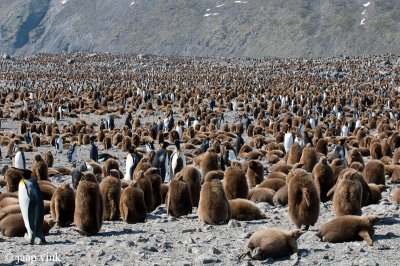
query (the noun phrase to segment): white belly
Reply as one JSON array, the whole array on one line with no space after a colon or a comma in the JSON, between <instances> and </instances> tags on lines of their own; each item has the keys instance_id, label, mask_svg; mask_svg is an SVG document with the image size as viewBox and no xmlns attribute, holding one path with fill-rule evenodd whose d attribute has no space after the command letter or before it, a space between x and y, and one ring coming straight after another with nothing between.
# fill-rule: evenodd
<instances>
[{"instance_id":1,"label":"white belly","mask_svg":"<svg viewBox=\"0 0 400 266\"><path fill-rule=\"evenodd\" d=\"M288 153L290 149L293 144L293 135L290 133L286 133L284 139L284 146L286 153Z\"/></svg>"},{"instance_id":2,"label":"white belly","mask_svg":"<svg viewBox=\"0 0 400 266\"><path fill-rule=\"evenodd\" d=\"M128 154L126 161L126 169L124 179L125 180L129 181L132 180L132 176L130 172L130 170L133 164L133 158L131 154Z\"/></svg>"},{"instance_id":3,"label":"white belly","mask_svg":"<svg viewBox=\"0 0 400 266\"><path fill-rule=\"evenodd\" d=\"M17 152L15 156L15 160L14 165L15 168L24 169L24 163L23 158L21 152Z\"/></svg>"},{"instance_id":4,"label":"white belly","mask_svg":"<svg viewBox=\"0 0 400 266\"><path fill-rule=\"evenodd\" d=\"M228 157L229 155L229 159L230 161L238 159L236 157L236 156L235 152L233 150L229 150Z\"/></svg>"},{"instance_id":5,"label":"white belly","mask_svg":"<svg viewBox=\"0 0 400 266\"><path fill-rule=\"evenodd\" d=\"M27 230L28 236L30 240L31 235L32 237L33 232L30 226L29 219L29 213L28 215L29 209L29 205L30 199L28 196L28 194L25 186L22 180L21 180L19 184L18 193L18 198L22 216L23 216L24 223Z\"/></svg>"},{"instance_id":6,"label":"white belly","mask_svg":"<svg viewBox=\"0 0 400 266\"><path fill-rule=\"evenodd\" d=\"M182 168L186 167L186 160L183 152L181 152L179 156L177 152L173 155L171 162L171 166L173 170L173 174L175 175L176 174L175 170L177 166L178 157L179 158L181 158L183 162L183 164Z\"/></svg>"}]
</instances>

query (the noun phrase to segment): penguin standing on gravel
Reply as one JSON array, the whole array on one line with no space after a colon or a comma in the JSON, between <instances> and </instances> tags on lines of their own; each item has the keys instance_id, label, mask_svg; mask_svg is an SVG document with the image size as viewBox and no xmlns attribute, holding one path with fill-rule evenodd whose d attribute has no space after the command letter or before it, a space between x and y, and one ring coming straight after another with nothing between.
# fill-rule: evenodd
<instances>
[{"instance_id":1,"label":"penguin standing on gravel","mask_svg":"<svg viewBox=\"0 0 400 266\"><path fill-rule=\"evenodd\" d=\"M169 158L167 148L169 144L169 143L165 141L160 144L160 149L157 150L152 161L152 167L158 168L160 176L162 177L162 182L166 181L167 170L169 173Z\"/></svg>"},{"instance_id":2,"label":"penguin standing on gravel","mask_svg":"<svg viewBox=\"0 0 400 266\"><path fill-rule=\"evenodd\" d=\"M90 153L90 159L96 162L97 164L98 160L98 148L95 144L94 141L96 138L97 137L94 136L90 137L90 146L91 144Z\"/></svg>"},{"instance_id":3,"label":"penguin standing on gravel","mask_svg":"<svg viewBox=\"0 0 400 266\"><path fill-rule=\"evenodd\" d=\"M17 147L17 151L14 158L14 166L15 168L24 169L26 168L26 161L24 153L21 147Z\"/></svg>"},{"instance_id":4,"label":"penguin standing on gravel","mask_svg":"<svg viewBox=\"0 0 400 266\"><path fill-rule=\"evenodd\" d=\"M23 175L23 179L20 181L18 189L18 198L22 216L27 232L25 236L29 243L33 245L36 237L40 238L40 243L46 243L45 237L43 232L44 210L43 196L40 189L35 177L31 177L31 170L24 170Z\"/></svg>"},{"instance_id":5,"label":"penguin standing on gravel","mask_svg":"<svg viewBox=\"0 0 400 266\"><path fill-rule=\"evenodd\" d=\"M236 154L239 154L240 152L241 147L244 145L244 139L242 137L242 131L241 131L239 132L238 132L236 140Z\"/></svg>"},{"instance_id":6,"label":"penguin standing on gravel","mask_svg":"<svg viewBox=\"0 0 400 266\"><path fill-rule=\"evenodd\" d=\"M186 167L186 160L184 152L181 150L180 145L181 142L179 140L175 140L174 143L176 148L171 157L171 164L170 164L172 168L172 175L173 177L185 167Z\"/></svg>"},{"instance_id":7,"label":"penguin standing on gravel","mask_svg":"<svg viewBox=\"0 0 400 266\"><path fill-rule=\"evenodd\" d=\"M27 144L31 144L32 138L32 136L31 129L29 128L26 133L25 138L25 140Z\"/></svg>"},{"instance_id":8,"label":"penguin standing on gravel","mask_svg":"<svg viewBox=\"0 0 400 266\"><path fill-rule=\"evenodd\" d=\"M64 152L63 151L63 138L61 133L60 135L57 139L55 143L56 153L56 154Z\"/></svg>"},{"instance_id":9,"label":"penguin standing on gravel","mask_svg":"<svg viewBox=\"0 0 400 266\"><path fill-rule=\"evenodd\" d=\"M125 165L126 165L126 170L124 178L124 180L130 181L133 180L133 173L136 167L142 158L142 156L137 152L135 148L132 148L128 153Z\"/></svg>"},{"instance_id":10,"label":"penguin standing on gravel","mask_svg":"<svg viewBox=\"0 0 400 266\"><path fill-rule=\"evenodd\" d=\"M69 148L68 152L67 157L68 155L68 161L74 165L76 164L77 160L77 149L76 142Z\"/></svg>"}]
</instances>

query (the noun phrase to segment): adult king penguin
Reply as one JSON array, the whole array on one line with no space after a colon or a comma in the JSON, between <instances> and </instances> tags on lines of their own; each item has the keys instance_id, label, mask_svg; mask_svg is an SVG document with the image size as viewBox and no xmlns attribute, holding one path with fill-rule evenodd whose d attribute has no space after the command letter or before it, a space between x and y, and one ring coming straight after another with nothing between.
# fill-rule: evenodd
<instances>
[{"instance_id":1,"label":"adult king penguin","mask_svg":"<svg viewBox=\"0 0 400 266\"><path fill-rule=\"evenodd\" d=\"M184 152L180 149L180 143L182 143L178 140L175 140L174 143L176 148L171 157L171 164L170 164L172 168L172 175L173 177L185 167L186 167L186 160Z\"/></svg>"},{"instance_id":2,"label":"adult king penguin","mask_svg":"<svg viewBox=\"0 0 400 266\"><path fill-rule=\"evenodd\" d=\"M76 142L69 148L68 152L67 157L68 155L68 161L73 164L76 164L77 160L77 149Z\"/></svg>"},{"instance_id":3,"label":"adult king penguin","mask_svg":"<svg viewBox=\"0 0 400 266\"><path fill-rule=\"evenodd\" d=\"M56 153L56 154L64 152L63 151L63 138L61 133L60 135L57 139L55 143Z\"/></svg>"},{"instance_id":4,"label":"adult king penguin","mask_svg":"<svg viewBox=\"0 0 400 266\"><path fill-rule=\"evenodd\" d=\"M26 162L24 153L21 147L17 147L17 151L15 155L14 162L14 166L15 168L24 169L26 168Z\"/></svg>"},{"instance_id":5,"label":"adult king penguin","mask_svg":"<svg viewBox=\"0 0 400 266\"><path fill-rule=\"evenodd\" d=\"M164 182L169 180L166 180L167 172L169 172L170 167L169 166L169 159L167 150L166 148L171 144L165 141L160 144L160 149L157 150L152 161L152 167L154 167L158 168L160 176L162 177L162 178L163 183Z\"/></svg>"},{"instance_id":6,"label":"adult king penguin","mask_svg":"<svg viewBox=\"0 0 400 266\"><path fill-rule=\"evenodd\" d=\"M133 173L136 167L142 158L142 157L136 150L136 148L132 148L132 149L128 151L126 162L126 170L124 178L124 180L130 181L133 180Z\"/></svg>"},{"instance_id":7,"label":"adult king penguin","mask_svg":"<svg viewBox=\"0 0 400 266\"><path fill-rule=\"evenodd\" d=\"M18 198L22 216L24 221L25 226L27 230L25 237L30 243L30 244L34 244L35 239L37 236L40 240L40 243L46 243L45 237L43 231L44 212L44 208L43 197L41 191L37 182L35 178L31 176L32 171L28 170L24 170L23 175L23 179L20 180L18 191Z\"/></svg>"},{"instance_id":8,"label":"adult king penguin","mask_svg":"<svg viewBox=\"0 0 400 266\"><path fill-rule=\"evenodd\" d=\"M94 141L96 138L97 137L93 136L91 137L90 138L90 142L91 146L90 151L90 159L96 162L98 162L98 148L95 144Z\"/></svg>"},{"instance_id":9,"label":"adult king penguin","mask_svg":"<svg viewBox=\"0 0 400 266\"><path fill-rule=\"evenodd\" d=\"M289 131L285 134L284 139L284 148L286 153L288 153L290 149L294 142L295 138L294 134L288 130Z\"/></svg>"},{"instance_id":10,"label":"adult king penguin","mask_svg":"<svg viewBox=\"0 0 400 266\"><path fill-rule=\"evenodd\" d=\"M32 140L32 136L31 129L29 128L26 133L25 138L25 140L27 144L31 144Z\"/></svg>"}]
</instances>

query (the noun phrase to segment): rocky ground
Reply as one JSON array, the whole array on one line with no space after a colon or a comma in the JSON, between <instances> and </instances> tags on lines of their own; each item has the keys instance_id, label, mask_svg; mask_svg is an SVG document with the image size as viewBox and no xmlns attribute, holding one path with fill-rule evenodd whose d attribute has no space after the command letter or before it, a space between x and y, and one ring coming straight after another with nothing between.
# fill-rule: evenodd
<instances>
[{"instance_id":1,"label":"rocky ground","mask_svg":"<svg viewBox=\"0 0 400 266\"><path fill-rule=\"evenodd\" d=\"M227 224L216 226L202 224L198 219L196 207L191 214L177 219L167 215L165 205L158 207L153 213L149 214L147 222L142 224L127 224L122 221L113 222L105 221L99 234L91 237L83 236L76 232L74 226L67 228L53 228L47 238L48 244L31 246L22 238L12 238L0 237L0 263L25 264L72 265L196 265L208 264L231 265L258 265L262 264L291 265L396 265L400 258L398 251L400 247L400 232L399 205L392 201L391 196L396 186L387 181L389 188L383 193L383 197L379 204L363 207L363 215L373 214L386 217L375 226L374 246L369 246L364 242L355 242L335 244L321 242L315 235L320 225L334 218L332 203L321 204L320 210L321 214L317 224L302 234L298 241L299 253L278 260L270 259L262 261L237 260L249 238L255 231L267 227L275 227L289 230L295 228L288 218L288 208L272 206L267 203L257 204L268 216L267 220L244 222L232 220ZM33 155L55 148L48 146L26 153L27 164L31 165ZM65 153L55 157L55 166L69 166ZM8 130L18 130L15 121L2 121L2 128ZM80 146L77 157L81 160L88 158L88 146ZM125 155L120 151L114 148L106 151L119 157L122 169ZM55 183L70 180L70 176L52 178ZM227 114L228 121L234 121L234 112ZM10 165L11 161L3 159L2 164ZM95 121L100 121L100 117L89 117ZM117 127L123 120L116 120ZM83 115L82 119L90 119ZM5 154L4 146L1 151ZM99 144L100 151L103 145ZM60 124L68 122L64 120Z\"/></svg>"}]
</instances>

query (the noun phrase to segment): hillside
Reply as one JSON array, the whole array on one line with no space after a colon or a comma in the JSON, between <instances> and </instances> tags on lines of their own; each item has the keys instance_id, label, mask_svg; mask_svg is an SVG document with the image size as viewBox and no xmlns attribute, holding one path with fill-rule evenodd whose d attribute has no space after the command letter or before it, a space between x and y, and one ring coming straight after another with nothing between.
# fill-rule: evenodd
<instances>
[{"instance_id":1,"label":"hillside","mask_svg":"<svg viewBox=\"0 0 400 266\"><path fill-rule=\"evenodd\" d=\"M147 53L165 55L258 57L265 56L293 57L310 56L356 55L390 53L400 53L400 0L357 0L353 1L341 0L336 1L318 0L246 0L242 1L226 0L204 0L200 1L186 0L122 0L118 1L42 0L0 0L0 52L18 55L46 52L59 53L82 51L91 51L121 53Z\"/></svg>"}]
</instances>

